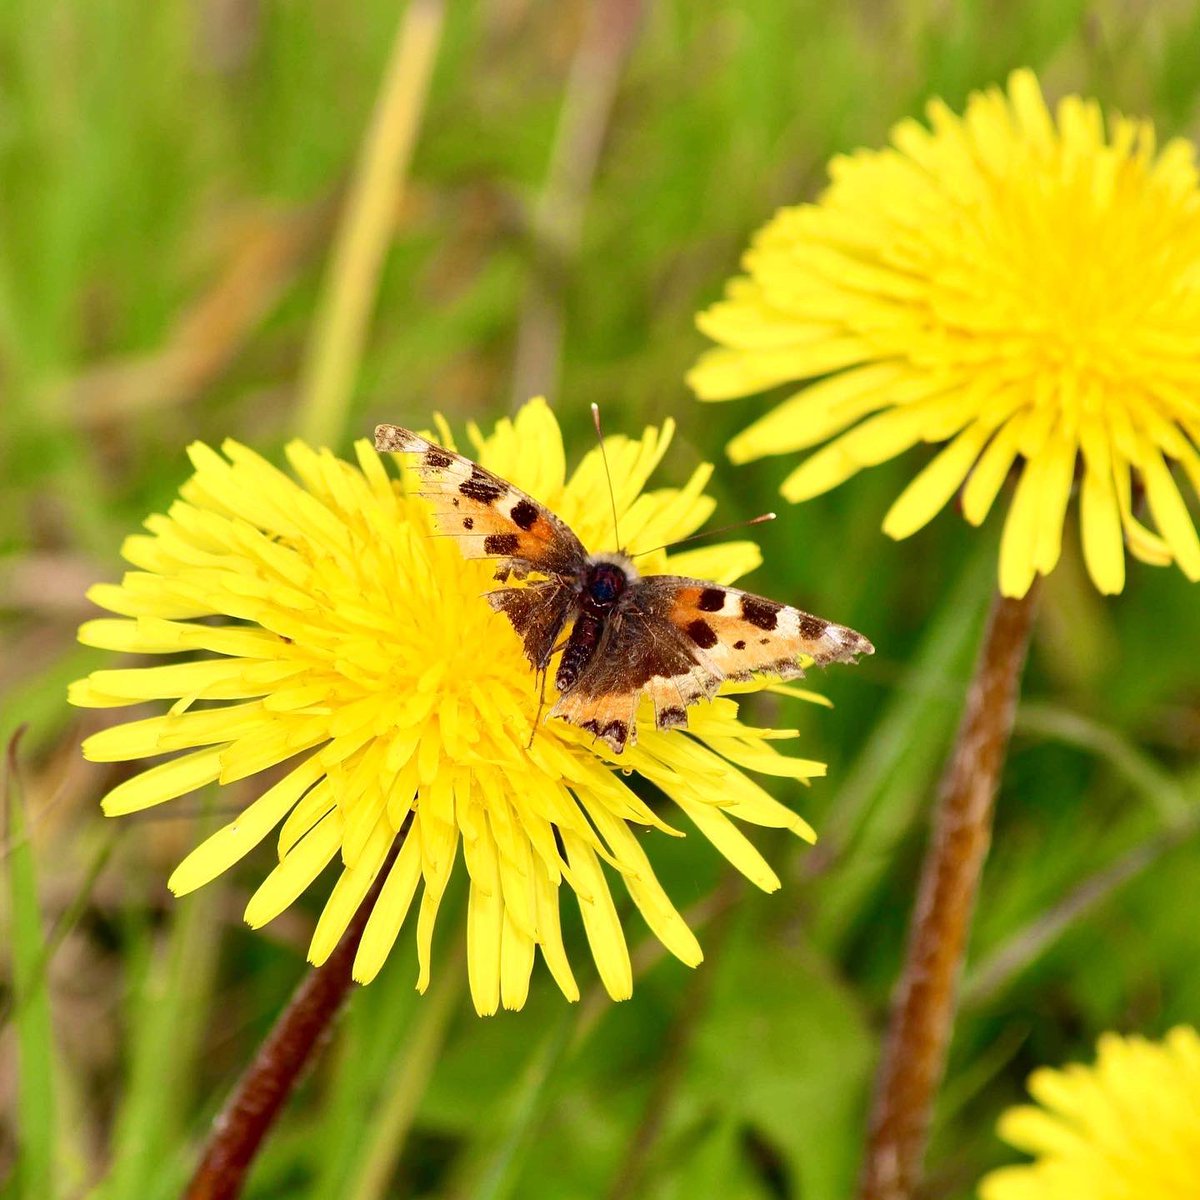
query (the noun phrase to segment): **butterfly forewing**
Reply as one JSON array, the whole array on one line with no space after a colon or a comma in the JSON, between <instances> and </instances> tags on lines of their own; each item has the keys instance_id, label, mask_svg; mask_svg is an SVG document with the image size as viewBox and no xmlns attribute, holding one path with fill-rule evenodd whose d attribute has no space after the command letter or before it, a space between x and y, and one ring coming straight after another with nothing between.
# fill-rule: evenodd
<instances>
[{"instance_id":1,"label":"butterfly forewing","mask_svg":"<svg viewBox=\"0 0 1200 1200\"><path fill-rule=\"evenodd\" d=\"M550 575L577 575L585 560L585 550L569 527L543 505L503 479L461 455L435 445L411 431L394 425L379 425L375 432L375 449L413 455L423 495L430 503L435 531L456 537L465 558L498 558L511 571L521 577L534 570Z\"/></svg>"},{"instance_id":2,"label":"butterfly forewing","mask_svg":"<svg viewBox=\"0 0 1200 1200\"><path fill-rule=\"evenodd\" d=\"M856 631L749 592L702 581L672 576L652 576L642 581L638 598L647 611L664 615L697 650L700 661L720 672L722 678L740 680L758 672L793 676L800 673L799 658L804 657L819 665L840 662L853 663L859 655L874 653L871 643Z\"/></svg>"}]
</instances>

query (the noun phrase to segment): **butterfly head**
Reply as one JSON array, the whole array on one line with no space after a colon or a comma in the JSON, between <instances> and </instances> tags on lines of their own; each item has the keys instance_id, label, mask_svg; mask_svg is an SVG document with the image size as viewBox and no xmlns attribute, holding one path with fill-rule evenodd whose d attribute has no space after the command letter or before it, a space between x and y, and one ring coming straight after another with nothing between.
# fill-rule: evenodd
<instances>
[{"instance_id":1,"label":"butterfly head","mask_svg":"<svg viewBox=\"0 0 1200 1200\"><path fill-rule=\"evenodd\" d=\"M639 579L639 574L627 556L619 553L589 555L581 579L583 594L592 604L601 609L615 607L629 587Z\"/></svg>"}]
</instances>

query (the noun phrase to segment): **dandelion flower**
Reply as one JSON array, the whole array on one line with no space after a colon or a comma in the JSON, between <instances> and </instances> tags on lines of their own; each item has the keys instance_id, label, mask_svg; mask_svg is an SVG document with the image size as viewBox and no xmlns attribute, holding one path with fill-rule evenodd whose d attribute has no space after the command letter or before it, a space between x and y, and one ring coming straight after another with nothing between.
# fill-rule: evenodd
<instances>
[{"instance_id":1,"label":"dandelion flower","mask_svg":"<svg viewBox=\"0 0 1200 1200\"><path fill-rule=\"evenodd\" d=\"M1200 202L1193 145L1177 139L1158 150L1150 122L1114 116L1106 127L1097 103L1068 95L1052 117L1032 72L1014 72L1007 88L973 94L961 118L936 99L928 107L929 127L910 119L894 127L889 148L834 159L830 186L817 203L783 210L758 234L725 298L698 317L701 329L720 345L701 357L688 379L701 399L722 400L801 380L800 389L734 439L728 450L735 462L820 447L789 475L781 490L793 502L815 496L923 441L941 447L899 496L883 520L886 533L902 539L924 526L961 489L962 514L975 526L985 519L1011 470L1019 476L1004 525L999 570L1001 592L1019 598L1058 561L1068 502L1078 476L1082 552L1097 589L1119 593L1125 581L1124 545L1143 562L1176 563L1190 580L1200 579L1200 538L1179 487L1181 475L1200 490ZM1143 492L1152 529L1138 519Z\"/></svg>"},{"instance_id":2,"label":"dandelion flower","mask_svg":"<svg viewBox=\"0 0 1200 1200\"><path fill-rule=\"evenodd\" d=\"M1002 1116L999 1132L1008 1143L1037 1157L1034 1163L1000 1169L987 1175L978 1189L981 1200L1175 1200L1200 1195L1200 1038L1191 1027L1178 1027L1160 1043L1108 1034L1100 1038L1095 1066L1071 1065L1062 1070L1042 1069L1033 1074L1028 1087L1040 1106L1020 1106Z\"/></svg>"},{"instance_id":3,"label":"dandelion flower","mask_svg":"<svg viewBox=\"0 0 1200 1200\"><path fill-rule=\"evenodd\" d=\"M367 441L356 445L357 466L294 441L286 451L295 479L233 441L220 454L198 443L188 451L196 470L167 514L148 518L147 533L127 539L122 554L136 568L118 585L98 584L89 596L117 616L87 622L79 633L85 644L137 655L200 653L187 661L97 671L71 688L71 702L96 708L173 700L168 712L103 730L85 740L84 755L99 762L169 756L114 788L102 802L108 815L134 813L215 782L227 784L275 769L257 799L185 858L169 882L182 895L222 874L277 828L278 861L246 905L245 920L262 927L294 902L335 859L338 874L312 938L308 956L315 965L327 958L397 845L354 963L355 978L366 983L381 969L417 896L418 987L428 986L432 929L460 844L470 881L467 923L469 978L476 1009L519 1008L526 999L536 948L567 998L579 997L558 923L561 886L574 892L600 978L614 999L631 994L631 965L609 879L618 878L651 930L681 960L693 966L703 957L696 939L657 880L637 830L681 833L633 791L624 776L639 772L748 879L769 891L780 881L735 822L786 828L811 841L810 827L749 777L748 771L800 780L823 774L822 764L779 754L773 743L796 732L750 727L727 695L696 707L688 731L655 732L652 718L616 769L603 744L562 721L544 722L529 745L539 697L519 637L482 596L492 586L488 563L463 560L452 539L431 537L427 504L390 476ZM598 447L567 480L560 431L545 402L532 402L486 438L472 430L475 458L560 512L591 550L611 545L611 510ZM642 491L672 437L670 427L606 441L623 532L634 547L667 544L698 529L715 507L703 490L712 468L701 466L683 488ZM732 581L760 561L754 543L734 542L649 558L650 567Z\"/></svg>"}]
</instances>

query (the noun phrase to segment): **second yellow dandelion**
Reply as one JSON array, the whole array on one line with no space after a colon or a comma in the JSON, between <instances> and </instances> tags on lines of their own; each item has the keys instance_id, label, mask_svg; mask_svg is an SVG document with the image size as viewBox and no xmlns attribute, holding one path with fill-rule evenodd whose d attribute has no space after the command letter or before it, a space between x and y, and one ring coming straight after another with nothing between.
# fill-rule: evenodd
<instances>
[{"instance_id":1,"label":"second yellow dandelion","mask_svg":"<svg viewBox=\"0 0 1200 1200\"><path fill-rule=\"evenodd\" d=\"M1020 475L1004 525L999 574L1003 594L1019 597L1057 564L1072 485L1081 473L1080 515L1084 558L1099 591L1119 592L1125 581L1124 547L1145 563L1176 563L1189 579L1200 580L1200 540L1178 483L1183 476L1200 492L1200 197L1193 145L1178 139L1158 150L1150 122L1115 116L1106 126L1097 102L1068 95L1051 115L1034 74L1021 69L1007 86L972 95L961 118L938 100L928 106L929 127L910 119L894 127L889 148L834 159L830 187L817 203L783 210L758 234L724 300L700 315L700 328L720 345L701 357L688 379L702 400L723 400L798 381L802 387L733 440L728 450L735 462L820 447L787 477L782 493L793 502L811 497L922 442L943 445L891 506L884 531L900 539L923 527L962 487L962 512L972 525L983 522L1014 466ZM1138 513L1143 492L1150 523Z\"/></svg>"}]
</instances>

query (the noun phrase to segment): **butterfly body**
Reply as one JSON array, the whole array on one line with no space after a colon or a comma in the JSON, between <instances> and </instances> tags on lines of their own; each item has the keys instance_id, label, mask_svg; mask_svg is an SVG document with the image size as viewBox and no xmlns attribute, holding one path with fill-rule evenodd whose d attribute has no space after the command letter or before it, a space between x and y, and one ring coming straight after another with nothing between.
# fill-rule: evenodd
<instances>
[{"instance_id":1,"label":"butterfly body","mask_svg":"<svg viewBox=\"0 0 1200 1200\"><path fill-rule=\"evenodd\" d=\"M521 586L502 586L486 595L491 607L505 614L523 642L526 658L543 680L556 653L562 652L553 682L559 695L550 713L595 734L618 755L636 739L636 711L643 693L651 698L657 729L687 725L687 707L718 692L722 682L764 673L786 679L802 675L801 656L823 665L874 652L869 641L854 631L751 593L709 582L668 575L642 576L624 553L589 554L569 527L547 508L488 470L401 427L383 424L376 429L376 448L415 455L422 492L430 501L435 530L456 537L464 557L495 559L500 584L515 576Z\"/></svg>"},{"instance_id":2,"label":"butterfly body","mask_svg":"<svg viewBox=\"0 0 1200 1200\"><path fill-rule=\"evenodd\" d=\"M555 677L555 687L561 693L569 692L586 669L599 647L610 622L620 620L622 609L630 603L631 581L636 588L637 571L625 556L597 555L586 559L575 598L576 616ZM542 670L549 664L537 664Z\"/></svg>"}]
</instances>

